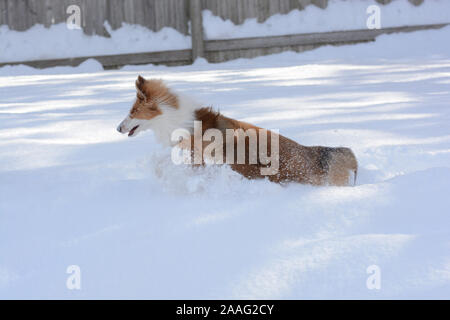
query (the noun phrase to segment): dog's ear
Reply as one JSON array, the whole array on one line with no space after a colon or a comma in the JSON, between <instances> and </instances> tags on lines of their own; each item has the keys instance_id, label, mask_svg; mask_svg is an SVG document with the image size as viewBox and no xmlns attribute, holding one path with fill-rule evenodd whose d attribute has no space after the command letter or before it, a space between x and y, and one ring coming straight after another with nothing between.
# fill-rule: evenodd
<instances>
[{"instance_id":1,"label":"dog's ear","mask_svg":"<svg viewBox=\"0 0 450 320\"><path fill-rule=\"evenodd\" d=\"M137 97L142 100L145 100L146 97L144 91L144 85L146 80L141 76L139 75L135 83L137 92Z\"/></svg>"}]
</instances>

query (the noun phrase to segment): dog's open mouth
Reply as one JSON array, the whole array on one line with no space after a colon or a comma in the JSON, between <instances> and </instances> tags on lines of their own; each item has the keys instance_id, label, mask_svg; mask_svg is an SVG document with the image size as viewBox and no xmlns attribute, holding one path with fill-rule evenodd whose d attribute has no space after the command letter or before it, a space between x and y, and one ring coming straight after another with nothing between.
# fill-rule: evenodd
<instances>
[{"instance_id":1,"label":"dog's open mouth","mask_svg":"<svg viewBox=\"0 0 450 320\"><path fill-rule=\"evenodd\" d=\"M139 125L138 125L134 127L130 130L130 131L128 135L129 137L134 135L135 131L138 129Z\"/></svg>"}]
</instances>

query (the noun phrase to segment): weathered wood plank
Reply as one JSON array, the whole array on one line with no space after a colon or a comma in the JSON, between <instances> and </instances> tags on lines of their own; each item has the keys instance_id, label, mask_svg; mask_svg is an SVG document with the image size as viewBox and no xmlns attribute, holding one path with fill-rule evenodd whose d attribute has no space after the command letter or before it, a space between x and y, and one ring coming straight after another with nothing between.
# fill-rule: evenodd
<instances>
[{"instance_id":1,"label":"weathered wood plank","mask_svg":"<svg viewBox=\"0 0 450 320\"><path fill-rule=\"evenodd\" d=\"M320 8L325 9L328 5L328 0L311 0L311 3L319 7Z\"/></svg>"},{"instance_id":2,"label":"weathered wood plank","mask_svg":"<svg viewBox=\"0 0 450 320\"><path fill-rule=\"evenodd\" d=\"M8 23L8 18L7 3L4 1L0 1L0 25L7 25Z\"/></svg>"},{"instance_id":3,"label":"weathered wood plank","mask_svg":"<svg viewBox=\"0 0 450 320\"><path fill-rule=\"evenodd\" d=\"M112 28L112 29L116 29L121 27L123 22L125 22L125 7L124 9L125 4L123 0L96 0L97 4L96 11L98 14L97 18L100 22L107 21Z\"/></svg>"},{"instance_id":4,"label":"weathered wood plank","mask_svg":"<svg viewBox=\"0 0 450 320\"><path fill-rule=\"evenodd\" d=\"M46 68L60 66L77 66L89 59L94 59L100 62L105 69L115 68L126 65L155 64L188 64L192 62L191 57L191 50L178 50L174 51L167 51L144 53L97 56L81 57L60 59L28 61L16 62L0 63L0 67L7 65L18 65L22 64L41 69Z\"/></svg>"}]
</instances>

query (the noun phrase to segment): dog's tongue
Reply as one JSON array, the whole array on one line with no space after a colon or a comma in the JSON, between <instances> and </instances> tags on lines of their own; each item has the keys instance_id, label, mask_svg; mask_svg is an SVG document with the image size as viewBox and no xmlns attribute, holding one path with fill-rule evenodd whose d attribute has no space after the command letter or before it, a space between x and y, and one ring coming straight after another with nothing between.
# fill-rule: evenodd
<instances>
[{"instance_id":1,"label":"dog's tongue","mask_svg":"<svg viewBox=\"0 0 450 320\"><path fill-rule=\"evenodd\" d=\"M128 135L128 136L132 136L136 130L139 126L135 126L135 127L131 129Z\"/></svg>"}]
</instances>

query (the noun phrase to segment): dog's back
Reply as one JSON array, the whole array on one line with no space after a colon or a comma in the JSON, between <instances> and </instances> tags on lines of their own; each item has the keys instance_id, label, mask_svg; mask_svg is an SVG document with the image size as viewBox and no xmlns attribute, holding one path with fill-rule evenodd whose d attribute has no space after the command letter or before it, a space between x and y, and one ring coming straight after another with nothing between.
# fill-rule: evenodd
<instances>
[{"instance_id":1,"label":"dog's back","mask_svg":"<svg viewBox=\"0 0 450 320\"><path fill-rule=\"evenodd\" d=\"M317 146L309 147L301 145L294 141L279 134L279 168L277 173L272 175L267 176L269 180L278 183L291 181L316 185L329 185L344 186L354 184L356 180L357 168L357 161L351 149L347 148L336 148ZM232 129L234 130L241 129L245 131L251 129L256 131L257 143L259 147L260 138L259 131L264 129L251 124L226 117L208 108L203 108L197 114L196 118L203 123L202 128L204 132L209 129L218 129L223 133L225 142L226 129ZM261 163L258 151L257 164L253 164L249 163L250 156L249 145L249 137L245 137L245 163L241 164L237 164L237 139L234 139L234 159L233 164L230 164L231 168L248 178L252 179L259 178L265 178L266 176L261 174L261 169L268 166ZM271 150L271 132L267 130L267 150ZM226 159L227 150L224 144L223 154Z\"/></svg>"}]
</instances>

